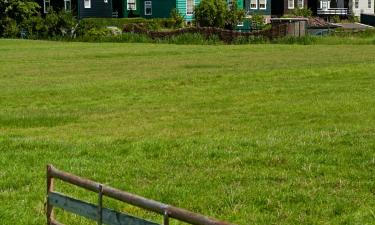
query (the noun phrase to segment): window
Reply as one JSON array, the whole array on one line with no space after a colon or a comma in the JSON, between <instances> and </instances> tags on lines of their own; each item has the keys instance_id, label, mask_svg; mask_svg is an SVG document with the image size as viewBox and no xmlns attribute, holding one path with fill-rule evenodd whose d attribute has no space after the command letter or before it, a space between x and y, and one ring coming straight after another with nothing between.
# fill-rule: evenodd
<instances>
[{"instance_id":1,"label":"window","mask_svg":"<svg viewBox=\"0 0 375 225\"><path fill-rule=\"evenodd\" d=\"M144 2L145 8L145 15L152 15L152 1L146 1Z\"/></svg>"},{"instance_id":2,"label":"window","mask_svg":"<svg viewBox=\"0 0 375 225\"><path fill-rule=\"evenodd\" d=\"M193 15L194 7L194 0L187 0L186 3L186 15Z\"/></svg>"},{"instance_id":3,"label":"window","mask_svg":"<svg viewBox=\"0 0 375 225\"><path fill-rule=\"evenodd\" d=\"M262 9L266 9L266 0L259 0L259 8Z\"/></svg>"},{"instance_id":4,"label":"window","mask_svg":"<svg viewBox=\"0 0 375 225\"><path fill-rule=\"evenodd\" d=\"M127 0L127 10L136 10L136 0Z\"/></svg>"},{"instance_id":5,"label":"window","mask_svg":"<svg viewBox=\"0 0 375 225\"><path fill-rule=\"evenodd\" d=\"M50 0L44 0L43 2L44 4L43 5L44 13L48 13L48 9L50 8Z\"/></svg>"},{"instance_id":6,"label":"window","mask_svg":"<svg viewBox=\"0 0 375 225\"><path fill-rule=\"evenodd\" d=\"M84 8L91 8L91 0L84 0Z\"/></svg>"},{"instance_id":7,"label":"window","mask_svg":"<svg viewBox=\"0 0 375 225\"><path fill-rule=\"evenodd\" d=\"M251 0L250 5L250 9L257 9L258 8L257 1L259 0Z\"/></svg>"},{"instance_id":8,"label":"window","mask_svg":"<svg viewBox=\"0 0 375 225\"><path fill-rule=\"evenodd\" d=\"M303 7L304 9L304 0L298 0L298 8L302 9Z\"/></svg>"},{"instance_id":9,"label":"window","mask_svg":"<svg viewBox=\"0 0 375 225\"><path fill-rule=\"evenodd\" d=\"M372 0L368 0L368 8L372 8Z\"/></svg>"},{"instance_id":10,"label":"window","mask_svg":"<svg viewBox=\"0 0 375 225\"><path fill-rule=\"evenodd\" d=\"M64 7L65 11L71 11L71 0L64 0Z\"/></svg>"},{"instance_id":11,"label":"window","mask_svg":"<svg viewBox=\"0 0 375 225\"><path fill-rule=\"evenodd\" d=\"M233 0L229 0L227 6L228 6L228 10L231 10L233 7Z\"/></svg>"},{"instance_id":12,"label":"window","mask_svg":"<svg viewBox=\"0 0 375 225\"><path fill-rule=\"evenodd\" d=\"M294 9L295 7L295 0L288 0L288 9Z\"/></svg>"},{"instance_id":13,"label":"window","mask_svg":"<svg viewBox=\"0 0 375 225\"><path fill-rule=\"evenodd\" d=\"M359 0L355 0L355 8L358 9L359 7Z\"/></svg>"}]
</instances>

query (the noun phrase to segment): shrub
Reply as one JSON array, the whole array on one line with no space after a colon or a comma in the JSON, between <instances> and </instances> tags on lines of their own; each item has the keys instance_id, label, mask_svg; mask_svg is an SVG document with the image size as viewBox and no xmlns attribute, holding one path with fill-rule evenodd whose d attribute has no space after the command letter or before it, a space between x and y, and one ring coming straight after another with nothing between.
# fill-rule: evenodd
<instances>
[{"instance_id":1,"label":"shrub","mask_svg":"<svg viewBox=\"0 0 375 225\"><path fill-rule=\"evenodd\" d=\"M148 30L159 30L162 28L173 28L175 21L172 19L156 19L134 18L88 18L86 19L82 19L79 23L77 30L77 35L82 36L86 32L93 28L103 28L113 26L123 29L124 26L128 24L137 24L138 26Z\"/></svg>"},{"instance_id":2,"label":"shrub","mask_svg":"<svg viewBox=\"0 0 375 225\"><path fill-rule=\"evenodd\" d=\"M309 18L312 17L313 13L311 10L312 9L304 8L296 8L292 10L291 9L290 14L287 14L282 17L286 18L303 17Z\"/></svg>"},{"instance_id":3,"label":"shrub","mask_svg":"<svg viewBox=\"0 0 375 225\"><path fill-rule=\"evenodd\" d=\"M232 5L228 11L227 10L225 21L225 28L227 29L231 29L231 30L235 29L238 24L244 20L246 14L247 13L243 10L238 9L237 1L233 0L230 1L232 1Z\"/></svg>"},{"instance_id":4,"label":"shrub","mask_svg":"<svg viewBox=\"0 0 375 225\"><path fill-rule=\"evenodd\" d=\"M251 21L251 29L254 30L260 30L264 29L265 25L266 25L265 22L264 16L259 14L254 14L253 16L252 14Z\"/></svg>"},{"instance_id":5,"label":"shrub","mask_svg":"<svg viewBox=\"0 0 375 225\"><path fill-rule=\"evenodd\" d=\"M225 24L227 8L226 2L222 0L202 0L196 7L194 11L194 17L195 21L198 26L207 27L213 27L224 28Z\"/></svg>"},{"instance_id":6,"label":"shrub","mask_svg":"<svg viewBox=\"0 0 375 225\"><path fill-rule=\"evenodd\" d=\"M39 5L36 2L28 0L0 0L0 36L14 37L19 35L19 26L21 23L38 14Z\"/></svg>"},{"instance_id":7,"label":"shrub","mask_svg":"<svg viewBox=\"0 0 375 225\"><path fill-rule=\"evenodd\" d=\"M2 21L3 27L3 35L4 37L13 38L18 37L20 33L20 30L17 24L16 20L12 19L8 17L3 20L5 21Z\"/></svg>"},{"instance_id":8,"label":"shrub","mask_svg":"<svg viewBox=\"0 0 375 225\"><path fill-rule=\"evenodd\" d=\"M171 10L170 16L173 22L173 28L182 28L184 23L184 16L182 16L182 14L178 11L179 10L175 8Z\"/></svg>"}]
</instances>

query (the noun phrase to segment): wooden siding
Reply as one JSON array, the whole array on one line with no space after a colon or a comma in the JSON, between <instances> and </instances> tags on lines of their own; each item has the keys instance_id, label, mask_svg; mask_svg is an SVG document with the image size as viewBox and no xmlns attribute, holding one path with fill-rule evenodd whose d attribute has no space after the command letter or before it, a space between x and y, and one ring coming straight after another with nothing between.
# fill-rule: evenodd
<instances>
[{"instance_id":1,"label":"wooden siding","mask_svg":"<svg viewBox=\"0 0 375 225\"><path fill-rule=\"evenodd\" d=\"M293 9L289 9L288 6L288 0L284 0L284 14L286 14L291 13L289 12L293 10ZM294 0L294 9L296 9L298 8L298 0ZM308 0L304 0L304 8L307 8L309 5Z\"/></svg>"},{"instance_id":2,"label":"wooden siding","mask_svg":"<svg viewBox=\"0 0 375 225\"><path fill-rule=\"evenodd\" d=\"M141 13L142 17L147 18L166 18L170 17L170 12L171 14L172 9L176 8L176 0L142 0L141 7L140 5ZM145 6L144 2L146 1L152 1L152 15L145 15Z\"/></svg>"},{"instance_id":3,"label":"wooden siding","mask_svg":"<svg viewBox=\"0 0 375 225\"><path fill-rule=\"evenodd\" d=\"M186 0L176 0L176 7L179 11L184 17L186 21L191 21L193 20L193 16L191 15L186 15ZM199 4L200 2L200 0L194 0L194 4L195 6Z\"/></svg>"},{"instance_id":4,"label":"wooden siding","mask_svg":"<svg viewBox=\"0 0 375 225\"><path fill-rule=\"evenodd\" d=\"M245 8L248 14L250 15L254 14L267 15L271 15L271 12L272 0L267 0L266 7L266 9L250 9L250 0L245 0Z\"/></svg>"},{"instance_id":5,"label":"wooden siding","mask_svg":"<svg viewBox=\"0 0 375 225\"><path fill-rule=\"evenodd\" d=\"M95 17L100 18L108 18L112 17L112 0L108 0L108 3L105 3L104 0L91 0L91 8L84 8L84 0L79 0L78 7L78 16L80 19L85 18L91 18Z\"/></svg>"}]
</instances>

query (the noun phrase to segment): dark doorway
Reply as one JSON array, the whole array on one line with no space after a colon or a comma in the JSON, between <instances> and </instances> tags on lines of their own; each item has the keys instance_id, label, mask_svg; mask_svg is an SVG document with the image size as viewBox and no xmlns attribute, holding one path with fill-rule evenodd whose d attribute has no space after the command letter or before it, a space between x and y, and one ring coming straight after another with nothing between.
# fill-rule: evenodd
<instances>
[{"instance_id":1,"label":"dark doorway","mask_svg":"<svg viewBox=\"0 0 375 225\"><path fill-rule=\"evenodd\" d=\"M318 0L308 0L308 7L313 13L313 15L317 15L318 4L319 4Z\"/></svg>"},{"instance_id":2,"label":"dark doorway","mask_svg":"<svg viewBox=\"0 0 375 225\"><path fill-rule=\"evenodd\" d=\"M122 0L112 0L112 10L114 14L112 15L116 15L120 18L123 18L124 17L123 12L123 7Z\"/></svg>"},{"instance_id":3,"label":"dark doorway","mask_svg":"<svg viewBox=\"0 0 375 225\"><path fill-rule=\"evenodd\" d=\"M284 13L284 0L272 0L271 7L271 14L274 16L282 16Z\"/></svg>"}]
</instances>

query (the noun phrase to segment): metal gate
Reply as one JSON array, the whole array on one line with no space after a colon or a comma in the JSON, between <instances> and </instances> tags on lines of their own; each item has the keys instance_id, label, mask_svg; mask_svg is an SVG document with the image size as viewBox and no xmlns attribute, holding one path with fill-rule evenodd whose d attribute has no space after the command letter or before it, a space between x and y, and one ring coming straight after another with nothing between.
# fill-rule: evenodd
<instances>
[{"instance_id":1,"label":"metal gate","mask_svg":"<svg viewBox=\"0 0 375 225\"><path fill-rule=\"evenodd\" d=\"M107 186L81 177L58 170L51 165L47 165L47 208L46 212L48 225L63 225L54 218L53 211L54 207L63 209L63 210L97 221L97 224L118 225L158 225L158 224L150 221L110 209L103 207L103 197L106 196L129 204L147 210L155 212L163 216L163 225L169 225L170 217L186 223L197 225L232 225L232 224L214 219L179 208L165 204ZM54 191L54 179L58 179L76 186L81 187L90 191L98 193L98 204L96 205L79 200Z\"/></svg>"}]
</instances>

